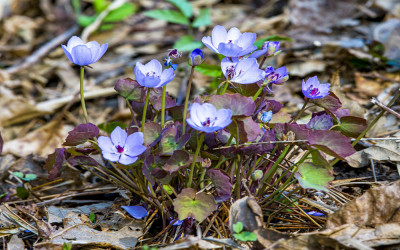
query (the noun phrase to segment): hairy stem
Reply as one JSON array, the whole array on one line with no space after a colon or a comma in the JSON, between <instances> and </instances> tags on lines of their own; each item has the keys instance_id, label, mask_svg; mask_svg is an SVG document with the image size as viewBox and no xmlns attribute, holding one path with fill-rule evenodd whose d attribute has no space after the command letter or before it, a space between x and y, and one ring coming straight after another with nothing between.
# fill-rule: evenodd
<instances>
[{"instance_id":1,"label":"hairy stem","mask_svg":"<svg viewBox=\"0 0 400 250\"><path fill-rule=\"evenodd\" d=\"M80 88L81 106L82 108L85 121L85 123L88 123L88 117L86 108L85 104L84 93L84 66L81 66L80 69Z\"/></svg>"},{"instance_id":2,"label":"hairy stem","mask_svg":"<svg viewBox=\"0 0 400 250\"><path fill-rule=\"evenodd\" d=\"M184 107L183 119L182 128L182 134L185 134L186 124L187 110L188 104L190 93L191 87L193 76L195 66L192 66L191 71L189 78L188 86L187 87L186 95Z\"/></svg>"},{"instance_id":3,"label":"hairy stem","mask_svg":"<svg viewBox=\"0 0 400 250\"><path fill-rule=\"evenodd\" d=\"M197 145L196 150L194 155L192 164L191 165L188 181L187 186L188 188L191 187L192 183L192 181L194 173L194 169L196 162L198 156L202 145L204 140L205 134L206 133L203 133L199 136L201 137L197 139Z\"/></svg>"},{"instance_id":4,"label":"hairy stem","mask_svg":"<svg viewBox=\"0 0 400 250\"><path fill-rule=\"evenodd\" d=\"M161 117L161 124L162 128L164 128L165 122L165 107L166 91L166 85L163 86L162 96L162 100Z\"/></svg>"},{"instance_id":5,"label":"hairy stem","mask_svg":"<svg viewBox=\"0 0 400 250\"><path fill-rule=\"evenodd\" d=\"M148 88L147 91L145 102L144 109L143 108L142 122L141 127L142 125L141 132L144 132L144 129L146 117L147 109L149 101L150 90L152 89Z\"/></svg>"},{"instance_id":6,"label":"hairy stem","mask_svg":"<svg viewBox=\"0 0 400 250\"><path fill-rule=\"evenodd\" d=\"M289 122L289 123L297 121L299 119L306 108L307 105L310 99L308 98L306 98L305 103L304 102L303 106L295 118L290 121Z\"/></svg>"}]
</instances>

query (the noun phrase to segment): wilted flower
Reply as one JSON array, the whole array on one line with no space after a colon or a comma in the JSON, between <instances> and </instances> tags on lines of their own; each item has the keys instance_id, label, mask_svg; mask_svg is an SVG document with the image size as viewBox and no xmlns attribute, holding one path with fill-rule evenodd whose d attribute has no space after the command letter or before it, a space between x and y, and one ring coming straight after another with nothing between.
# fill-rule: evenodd
<instances>
[{"instance_id":1,"label":"wilted flower","mask_svg":"<svg viewBox=\"0 0 400 250\"><path fill-rule=\"evenodd\" d=\"M281 84L289 79L289 76L286 67L281 67L275 70L274 69L273 67L267 67L264 72L264 82L276 84Z\"/></svg>"},{"instance_id":2,"label":"wilted flower","mask_svg":"<svg viewBox=\"0 0 400 250\"><path fill-rule=\"evenodd\" d=\"M306 125L307 128L315 130L326 130L330 129L333 125L333 120L331 116L327 114L323 114L321 115L317 115L312 118Z\"/></svg>"},{"instance_id":3,"label":"wilted flower","mask_svg":"<svg viewBox=\"0 0 400 250\"><path fill-rule=\"evenodd\" d=\"M278 41L270 42L272 41L267 41L263 43L261 50L258 50L252 53L249 57L252 58L257 58L263 55L264 55L267 57L271 56L276 55L279 53L280 42Z\"/></svg>"},{"instance_id":4,"label":"wilted flower","mask_svg":"<svg viewBox=\"0 0 400 250\"><path fill-rule=\"evenodd\" d=\"M136 80L141 86L151 88L156 88L161 87L170 82L175 76L173 68L162 70L162 66L160 62L154 59L144 65L137 61L134 71L134 73Z\"/></svg>"},{"instance_id":5,"label":"wilted flower","mask_svg":"<svg viewBox=\"0 0 400 250\"><path fill-rule=\"evenodd\" d=\"M147 216L148 214L147 210L144 207L140 206L121 206L121 208L125 209L133 218L137 219L141 219Z\"/></svg>"},{"instance_id":6,"label":"wilted flower","mask_svg":"<svg viewBox=\"0 0 400 250\"><path fill-rule=\"evenodd\" d=\"M229 109L221 109L217 110L212 104L208 103L201 104L197 103L192 103L190 110L190 118L187 118L187 123L193 128L199 131L203 131L207 133L211 133L224 128L229 125L232 121L231 119L232 115L232 111Z\"/></svg>"},{"instance_id":7,"label":"wilted flower","mask_svg":"<svg viewBox=\"0 0 400 250\"><path fill-rule=\"evenodd\" d=\"M270 111L263 111L259 112L257 117L260 122L265 123L269 122L272 119L273 113L270 109Z\"/></svg>"},{"instance_id":8,"label":"wilted flower","mask_svg":"<svg viewBox=\"0 0 400 250\"><path fill-rule=\"evenodd\" d=\"M80 66L84 66L92 64L96 62L103 56L106 51L108 47L107 43L100 46L98 42L94 41L89 42L85 44L79 37L73 36L68 40L67 46L61 45L65 53L70 61L75 64Z\"/></svg>"},{"instance_id":9,"label":"wilted flower","mask_svg":"<svg viewBox=\"0 0 400 250\"><path fill-rule=\"evenodd\" d=\"M255 181L261 180L261 179L263 176L263 171L261 170L255 170L251 175L252 180Z\"/></svg>"},{"instance_id":10,"label":"wilted flower","mask_svg":"<svg viewBox=\"0 0 400 250\"><path fill-rule=\"evenodd\" d=\"M118 162L124 165L128 165L134 163L138 158L137 156L143 153L147 149L143 144L144 140L142 132L136 132L128 136L125 130L121 129L120 127L116 127L109 137L101 136L98 139L98 144L102 151L103 157L108 160L114 162Z\"/></svg>"},{"instance_id":11,"label":"wilted flower","mask_svg":"<svg viewBox=\"0 0 400 250\"><path fill-rule=\"evenodd\" d=\"M258 81L262 79L264 74L263 70L259 69L259 66L255 58L245 58L241 60L237 58L232 58L232 61L228 58L224 58L221 62L221 68L223 73L228 80L236 83L245 84L250 84Z\"/></svg>"},{"instance_id":12,"label":"wilted flower","mask_svg":"<svg viewBox=\"0 0 400 250\"><path fill-rule=\"evenodd\" d=\"M182 54L180 51L179 53L177 49L173 49L169 51L168 56L168 57L163 59L165 60L164 66L166 67L170 66L171 67L175 70L176 70L178 64L174 63L174 60L182 56Z\"/></svg>"},{"instance_id":13,"label":"wilted flower","mask_svg":"<svg viewBox=\"0 0 400 250\"><path fill-rule=\"evenodd\" d=\"M223 26L216 25L213 29L212 36L204 37L202 38L202 42L210 49L215 52L223 55L227 57L238 57L246 55L256 50L258 48L254 45L253 45L256 39L256 33L241 33L236 27L232 28L227 32Z\"/></svg>"},{"instance_id":14,"label":"wilted flower","mask_svg":"<svg viewBox=\"0 0 400 250\"><path fill-rule=\"evenodd\" d=\"M190 53L189 58L189 62L188 62L190 66L196 66L200 65L203 61L203 54L201 49L197 48Z\"/></svg>"},{"instance_id":15,"label":"wilted flower","mask_svg":"<svg viewBox=\"0 0 400 250\"><path fill-rule=\"evenodd\" d=\"M305 83L303 79L302 86L302 91L304 95L308 98L313 99L322 98L328 95L329 95L330 84L329 83L325 84L320 84L316 75L313 77L309 78Z\"/></svg>"}]
</instances>

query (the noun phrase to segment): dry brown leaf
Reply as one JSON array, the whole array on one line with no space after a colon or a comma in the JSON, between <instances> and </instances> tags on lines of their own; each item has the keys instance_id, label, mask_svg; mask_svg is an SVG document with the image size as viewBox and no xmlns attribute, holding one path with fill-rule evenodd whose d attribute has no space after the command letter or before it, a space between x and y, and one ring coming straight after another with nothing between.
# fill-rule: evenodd
<instances>
[{"instance_id":1,"label":"dry brown leaf","mask_svg":"<svg viewBox=\"0 0 400 250\"><path fill-rule=\"evenodd\" d=\"M376 188L372 188L364 194L356 199L349 202L340 209L340 210L333 214L328 216L326 227L329 229L337 227L344 224L354 224L359 227L362 227L372 225L372 226L389 223L400 222L400 214L399 209L400 205L400 181L396 181L396 182Z\"/></svg>"},{"instance_id":2,"label":"dry brown leaf","mask_svg":"<svg viewBox=\"0 0 400 250\"><path fill-rule=\"evenodd\" d=\"M243 231L247 231L252 232L261 227L263 227L263 214L261 208L253 197L249 197L247 196L241 199L240 199L233 203L230 209L230 226L231 232L234 232L233 227L237 222L241 222L243 226Z\"/></svg>"}]
</instances>

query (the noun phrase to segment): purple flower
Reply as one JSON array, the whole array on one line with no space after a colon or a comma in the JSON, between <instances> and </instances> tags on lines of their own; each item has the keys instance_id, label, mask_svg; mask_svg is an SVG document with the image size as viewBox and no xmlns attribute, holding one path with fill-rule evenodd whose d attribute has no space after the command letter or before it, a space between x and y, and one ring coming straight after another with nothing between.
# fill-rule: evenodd
<instances>
[{"instance_id":1,"label":"purple flower","mask_svg":"<svg viewBox=\"0 0 400 250\"><path fill-rule=\"evenodd\" d=\"M274 69L273 67L267 67L264 72L264 82L276 84L281 84L289 79L289 76L286 67L281 67L275 70Z\"/></svg>"},{"instance_id":2,"label":"purple flower","mask_svg":"<svg viewBox=\"0 0 400 250\"><path fill-rule=\"evenodd\" d=\"M243 58L241 61L237 58L232 58L232 61L228 58L224 58L221 62L221 68L223 73L228 80L236 83L245 84L250 84L258 81L262 79L264 74L264 71L260 69L256 59L254 58Z\"/></svg>"},{"instance_id":3,"label":"purple flower","mask_svg":"<svg viewBox=\"0 0 400 250\"><path fill-rule=\"evenodd\" d=\"M79 37L73 36L68 40L67 46L61 45L65 53L70 61L75 64L80 66L84 66L92 64L96 62L103 56L106 51L108 47L107 43L100 46L98 42L94 41L89 42L85 44L83 42Z\"/></svg>"},{"instance_id":4,"label":"purple flower","mask_svg":"<svg viewBox=\"0 0 400 250\"><path fill-rule=\"evenodd\" d=\"M302 86L302 91L304 95L308 98L313 99L322 98L328 95L329 95L330 84L329 83L325 84L320 84L316 75L313 77L309 78L305 83L303 79Z\"/></svg>"},{"instance_id":5,"label":"purple flower","mask_svg":"<svg viewBox=\"0 0 400 250\"><path fill-rule=\"evenodd\" d=\"M190 110L190 117L186 120L189 125L196 130L201 131L208 133L214 132L218 130L222 129L229 125L232 121L231 119L232 115L232 111L229 109L221 109L217 110L212 104L208 103L201 104L197 103L192 103Z\"/></svg>"},{"instance_id":6,"label":"purple flower","mask_svg":"<svg viewBox=\"0 0 400 250\"><path fill-rule=\"evenodd\" d=\"M227 32L223 26L216 25L212 32L212 36L204 37L202 38L202 42L210 49L215 52L223 55L227 57L238 57L246 55L256 50L258 48L254 45L253 45L256 39L256 33L241 33L236 27L232 28Z\"/></svg>"},{"instance_id":7,"label":"purple flower","mask_svg":"<svg viewBox=\"0 0 400 250\"><path fill-rule=\"evenodd\" d=\"M176 71L177 65L178 64L174 63L174 60L182 56L182 54L180 51L179 53L177 49L173 49L169 51L168 56L167 58L164 58L165 62L164 61L164 66L166 67L170 66L171 67Z\"/></svg>"},{"instance_id":8,"label":"purple flower","mask_svg":"<svg viewBox=\"0 0 400 250\"><path fill-rule=\"evenodd\" d=\"M137 156L143 153L147 149L143 144L144 140L142 132L136 132L128 136L126 131L117 126L111 134L110 137L100 136L98 139L98 144L102 151L103 157L108 160L114 162L118 162L124 165L129 165L135 162L138 158Z\"/></svg>"},{"instance_id":9,"label":"purple flower","mask_svg":"<svg viewBox=\"0 0 400 250\"><path fill-rule=\"evenodd\" d=\"M278 41L270 42L272 41L267 41L263 43L261 50L256 51L249 56L251 58L257 58L263 55L264 55L267 57L275 55L276 55L281 51L278 51L280 46L280 42Z\"/></svg>"},{"instance_id":10,"label":"purple flower","mask_svg":"<svg viewBox=\"0 0 400 250\"><path fill-rule=\"evenodd\" d=\"M321 114L323 115L318 115L311 118L311 119L306 125L307 128L315 130L326 130L330 129L333 125L333 120L331 116L327 114Z\"/></svg>"},{"instance_id":11,"label":"purple flower","mask_svg":"<svg viewBox=\"0 0 400 250\"><path fill-rule=\"evenodd\" d=\"M151 88L156 88L161 87L170 82L175 76L173 68L162 70L162 66L160 62L154 59L144 65L137 61L134 71L134 73L136 80L141 86Z\"/></svg>"},{"instance_id":12,"label":"purple flower","mask_svg":"<svg viewBox=\"0 0 400 250\"><path fill-rule=\"evenodd\" d=\"M190 66L196 66L200 65L203 61L203 54L201 49L197 48L198 49L193 50L189 56L189 62L188 62Z\"/></svg>"}]
</instances>

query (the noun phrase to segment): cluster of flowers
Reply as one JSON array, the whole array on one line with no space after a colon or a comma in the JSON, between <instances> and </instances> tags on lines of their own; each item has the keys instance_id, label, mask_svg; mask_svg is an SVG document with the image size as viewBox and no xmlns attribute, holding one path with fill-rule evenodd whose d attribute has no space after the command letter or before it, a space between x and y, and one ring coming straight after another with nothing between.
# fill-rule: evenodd
<instances>
[{"instance_id":1,"label":"cluster of flowers","mask_svg":"<svg viewBox=\"0 0 400 250\"><path fill-rule=\"evenodd\" d=\"M236 28L231 28L228 32L223 26L215 26L212 32L212 36L203 37L202 42L211 50L226 57L221 62L221 69L228 83L247 84L257 83L261 86L271 86L271 84L281 84L289 79L286 67L275 69L271 67L262 70L256 59L261 56L269 57L279 53L280 42L265 42L259 51L254 44L256 37L256 33L242 33ZM98 144L105 159L127 165L134 163L146 149L143 145L143 132L137 132L129 135L118 126L111 134L111 138L102 136L98 137ZM185 120L193 129L206 133L211 133L227 127L232 121L232 111L228 109L216 109L211 103L193 103L190 108L190 117ZM137 63L134 70L136 81L145 88L159 88L171 82L175 76L174 72L177 66L173 61L181 55L175 48L169 54L163 68L160 62L154 59L146 64ZM107 49L107 44L100 45L94 41L85 44L80 38L74 36L68 42L67 46L62 45L63 50L71 62L82 67L96 62L103 56ZM320 84L317 77L313 77L302 83L302 91L306 98L312 99L326 97L329 93L330 84ZM199 49L195 49L189 56L189 64L195 67L203 62L203 52ZM265 122L270 121L273 112L262 113L261 121Z\"/></svg>"}]
</instances>

